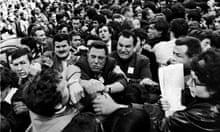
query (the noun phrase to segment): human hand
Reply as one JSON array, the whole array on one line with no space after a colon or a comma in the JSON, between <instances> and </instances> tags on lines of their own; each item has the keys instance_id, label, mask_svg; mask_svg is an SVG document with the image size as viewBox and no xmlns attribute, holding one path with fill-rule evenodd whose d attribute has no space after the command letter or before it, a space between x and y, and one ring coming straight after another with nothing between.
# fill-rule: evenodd
<instances>
[{"instance_id":1,"label":"human hand","mask_svg":"<svg viewBox=\"0 0 220 132\"><path fill-rule=\"evenodd\" d=\"M143 44L143 49L148 50L146 51L152 52L152 48L151 45L147 44L145 44L144 46Z\"/></svg>"},{"instance_id":2,"label":"human hand","mask_svg":"<svg viewBox=\"0 0 220 132\"><path fill-rule=\"evenodd\" d=\"M28 109L26 105L22 102L20 101L16 101L18 102L13 102L13 109L16 114L20 114L28 111Z\"/></svg>"},{"instance_id":3,"label":"human hand","mask_svg":"<svg viewBox=\"0 0 220 132\"><path fill-rule=\"evenodd\" d=\"M81 80L80 83L88 94L93 94L99 91L104 91L105 87L103 83L100 81L95 79L91 79L89 80Z\"/></svg>"},{"instance_id":4,"label":"human hand","mask_svg":"<svg viewBox=\"0 0 220 132\"><path fill-rule=\"evenodd\" d=\"M78 81L74 82L68 82L67 88L68 87L69 88L70 98L70 99L74 105L75 104L78 103L81 99L82 98L84 97L84 92L82 87L79 83Z\"/></svg>"},{"instance_id":5,"label":"human hand","mask_svg":"<svg viewBox=\"0 0 220 132\"><path fill-rule=\"evenodd\" d=\"M162 98L160 100L161 106L164 111L169 111L170 109L170 104L166 99Z\"/></svg>"},{"instance_id":6,"label":"human hand","mask_svg":"<svg viewBox=\"0 0 220 132\"><path fill-rule=\"evenodd\" d=\"M126 76L124 72L121 70L120 66L116 65L114 69L113 68L113 72L118 74L122 74Z\"/></svg>"},{"instance_id":7,"label":"human hand","mask_svg":"<svg viewBox=\"0 0 220 132\"><path fill-rule=\"evenodd\" d=\"M158 84L159 83L155 82L152 80L148 78L145 78L140 81L140 85L144 85L157 86Z\"/></svg>"},{"instance_id":8,"label":"human hand","mask_svg":"<svg viewBox=\"0 0 220 132\"><path fill-rule=\"evenodd\" d=\"M96 97L93 101L93 105L94 111L97 113L95 114L102 115L107 115L112 113L121 107L120 106L120 105L115 102L109 95L110 94L104 93L102 96L101 94L96 96Z\"/></svg>"}]
</instances>

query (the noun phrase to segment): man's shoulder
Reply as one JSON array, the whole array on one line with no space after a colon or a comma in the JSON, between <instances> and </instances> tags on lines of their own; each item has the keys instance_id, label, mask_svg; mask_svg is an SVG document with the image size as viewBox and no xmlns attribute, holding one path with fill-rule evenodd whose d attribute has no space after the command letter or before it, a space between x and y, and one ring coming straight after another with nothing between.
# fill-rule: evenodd
<instances>
[{"instance_id":1,"label":"man's shoulder","mask_svg":"<svg viewBox=\"0 0 220 132\"><path fill-rule=\"evenodd\" d=\"M174 40L164 41L162 41L156 44L153 48L155 50L157 50L159 48L165 48L170 46L174 46L175 44L176 39L172 39Z\"/></svg>"},{"instance_id":2,"label":"man's shoulder","mask_svg":"<svg viewBox=\"0 0 220 132\"><path fill-rule=\"evenodd\" d=\"M138 55L137 53L136 58L138 62L144 62L142 61L146 62L144 61L149 61L149 58L146 56L139 54Z\"/></svg>"}]
</instances>

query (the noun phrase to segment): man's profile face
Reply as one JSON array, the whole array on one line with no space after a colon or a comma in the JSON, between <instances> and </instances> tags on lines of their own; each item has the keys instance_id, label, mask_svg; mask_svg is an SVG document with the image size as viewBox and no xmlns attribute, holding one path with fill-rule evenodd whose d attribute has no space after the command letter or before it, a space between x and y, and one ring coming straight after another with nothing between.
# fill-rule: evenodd
<instances>
[{"instance_id":1,"label":"man's profile face","mask_svg":"<svg viewBox=\"0 0 220 132\"><path fill-rule=\"evenodd\" d=\"M160 38L161 36L161 31L159 31L155 28L155 24L150 24L148 30L148 38L151 39Z\"/></svg>"},{"instance_id":2,"label":"man's profile face","mask_svg":"<svg viewBox=\"0 0 220 132\"><path fill-rule=\"evenodd\" d=\"M171 63L173 64L180 63L186 65L188 65L190 63L190 59L187 54L188 48L186 45L176 45L173 50L173 55L171 59Z\"/></svg>"},{"instance_id":3,"label":"man's profile face","mask_svg":"<svg viewBox=\"0 0 220 132\"><path fill-rule=\"evenodd\" d=\"M27 55L23 55L23 56L17 58L13 60L12 61L11 65L10 65L13 71L17 73L15 74L17 74L19 78L25 78L29 75L30 71L30 64L31 66L30 60L29 60Z\"/></svg>"},{"instance_id":4,"label":"man's profile face","mask_svg":"<svg viewBox=\"0 0 220 132\"><path fill-rule=\"evenodd\" d=\"M101 72L104 66L105 66L106 60L106 53L104 49L98 49L94 47L92 47L89 52L88 55L88 60L89 66L93 72Z\"/></svg>"},{"instance_id":5,"label":"man's profile face","mask_svg":"<svg viewBox=\"0 0 220 132\"><path fill-rule=\"evenodd\" d=\"M133 55L134 51L134 43L133 45L134 41L133 38L130 36L129 38L123 37L125 36L120 36L118 41L117 48L117 52L118 56L122 59L127 59L131 57Z\"/></svg>"},{"instance_id":6,"label":"man's profile face","mask_svg":"<svg viewBox=\"0 0 220 132\"><path fill-rule=\"evenodd\" d=\"M70 47L67 40L64 40L60 42L56 41L55 42L55 50L54 48L55 52L56 55L58 55L56 56L60 58L64 58L68 57L68 56L70 52Z\"/></svg>"}]
</instances>

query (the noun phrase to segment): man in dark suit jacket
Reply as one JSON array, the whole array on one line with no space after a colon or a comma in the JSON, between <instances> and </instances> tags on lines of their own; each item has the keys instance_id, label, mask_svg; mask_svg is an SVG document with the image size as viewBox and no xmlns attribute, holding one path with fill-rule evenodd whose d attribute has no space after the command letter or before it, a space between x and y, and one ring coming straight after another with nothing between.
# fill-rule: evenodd
<instances>
[{"instance_id":1,"label":"man in dark suit jacket","mask_svg":"<svg viewBox=\"0 0 220 132\"><path fill-rule=\"evenodd\" d=\"M126 31L122 31L119 37L118 43L117 46L117 50L110 55L116 60L117 64L126 75L127 77L130 81L134 81L141 84L146 84L151 80L152 76L150 68L150 63L149 59L145 56L138 54L135 52L135 48L137 41L136 36L130 31L124 30Z\"/></svg>"},{"instance_id":2,"label":"man in dark suit jacket","mask_svg":"<svg viewBox=\"0 0 220 132\"><path fill-rule=\"evenodd\" d=\"M111 53L116 50L117 42L117 41L112 39L113 34L113 30L110 26L106 25L100 25L97 29L98 36L103 40L101 41L103 41L107 44L108 52Z\"/></svg>"}]
</instances>

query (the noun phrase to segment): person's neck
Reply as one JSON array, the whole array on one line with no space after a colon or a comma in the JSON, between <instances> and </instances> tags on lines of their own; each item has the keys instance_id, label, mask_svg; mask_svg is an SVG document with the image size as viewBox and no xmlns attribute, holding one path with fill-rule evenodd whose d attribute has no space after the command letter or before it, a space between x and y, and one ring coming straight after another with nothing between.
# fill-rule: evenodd
<instances>
[{"instance_id":1,"label":"person's neck","mask_svg":"<svg viewBox=\"0 0 220 132\"><path fill-rule=\"evenodd\" d=\"M107 44L111 42L111 39L109 39L107 40L103 41Z\"/></svg>"},{"instance_id":2,"label":"person's neck","mask_svg":"<svg viewBox=\"0 0 220 132\"><path fill-rule=\"evenodd\" d=\"M67 61L69 59L70 53L65 57L61 58L57 56L57 58L61 61Z\"/></svg>"},{"instance_id":3,"label":"person's neck","mask_svg":"<svg viewBox=\"0 0 220 132\"><path fill-rule=\"evenodd\" d=\"M177 38L175 37L173 32L170 32L170 40L173 40Z\"/></svg>"}]
</instances>

